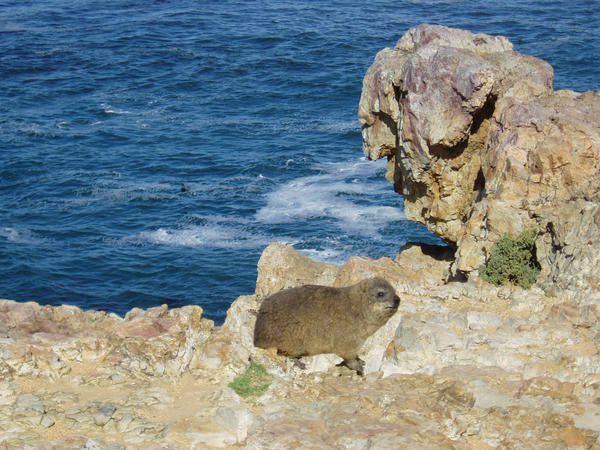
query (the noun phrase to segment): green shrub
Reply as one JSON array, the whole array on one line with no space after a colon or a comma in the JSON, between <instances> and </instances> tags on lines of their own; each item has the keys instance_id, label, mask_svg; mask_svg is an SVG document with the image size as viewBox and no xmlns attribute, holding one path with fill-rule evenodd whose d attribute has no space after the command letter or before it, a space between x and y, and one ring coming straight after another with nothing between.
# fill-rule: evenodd
<instances>
[{"instance_id":1,"label":"green shrub","mask_svg":"<svg viewBox=\"0 0 600 450\"><path fill-rule=\"evenodd\" d=\"M265 393L270 385L272 378L270 374L266 371L265 367L252 361L244 372L236 377L229 385L239 396L245 398L253 396L259 396Z\"/></svg>"},{"instance_id":2,"label":"green shrub","mask_svg":"<svg viewBox=\"0 0 600 450\"><path fill-rule=\"evenodd\" d=\"M536 281L541 269L539 264L535 256L535 243L536 233L530 230L524 232L513 238L505 235L493 245L488 261L478 270L483 279L496 285L501 285L507 282L517 285L523 288L530 288Z\"/></svg>"}]
</instances>

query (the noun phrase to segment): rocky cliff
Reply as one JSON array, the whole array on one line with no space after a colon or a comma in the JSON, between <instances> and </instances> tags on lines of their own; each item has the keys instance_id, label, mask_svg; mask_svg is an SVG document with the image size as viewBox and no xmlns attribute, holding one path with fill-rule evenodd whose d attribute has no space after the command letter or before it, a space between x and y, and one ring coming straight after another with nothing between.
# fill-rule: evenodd
<instances>
[{"instance_id":1,"label":"rocky cliff","mask_svg":"<svg viewBox=\"0 0 600 450\"><path fill-rule=\"evenodd\" d=\"M359 110L365 154L372 159L389 158L389 178L404 197L406 217L419 222L457 248L453 271L473 272L486 261L493 243L505 234L512 235L531 229L537 232L536 248L544 282L555 287L585 289L598 300L600 254L600 94L591 92L553 91L553 69L546 62L514 51L508 39L438 26L423 25L408 31L395 46L380 51L365 77Z\"/></svg>"},{"instance_id":2,"label":"rocky cliff","mask_svg":"<svg viewBox=\"0 0 600 450\"><path fill-rule=\"evenodd\" d=\"M354 257L340 267L313 261L285 245L271 244L260 258L255 293L234 301L221 328L202 317L201 307L134 309L123 318L102 312L0 300L0 449L206 449L215 448L422 449L475 448L600 449L600 310L596 277L598 236L597 170L598 124L593 122L598 95L551 91L551 68L544 62L513 52L508 40L439 27L421 27L408 31L395 48L382 51L367 75L360 109L366 150L371 158L388 157L394 186L405 195L407 212L458 247L458 254L415 245L405 248L395 259ZM365 377L336 365L341 359L332 354L302 358L303 368L288 359L254 347L252 337L257 310L263 297L282 289L305 284L347 286L373 275L388 279L402 300L397 313L365 343L359 355L365 362ZM495 287L472 275L466 282L448 281L450 272L476 270L494 240L503 233L515 233L530 226L538 231L537 251L547 284L566 288L553 295L537 286L527 290L514 286ZM270 380L263 395L243 399L228 384L251 364L263 364Z\"/></svg>"},{"instance_id":3,"label":"rocky cliff","mask_svg":"<svg viewBox=\"0 0 600 450\"><path fill-rule=\"evenodd\" d=\"M496 287L476 281L443 283L441 275L450 264L430 257L415 247L404 252L395 260L355 257L339 268L309 260L290 247L275 244L268 247L261 258L255 295L241 296L231 306L224 325L218 328L202 317L201 307L136 309L124 317L66 306L45 308L35 303L0 302L0 449L121 449L302 448L313 449L482 448L518 448L567 449L600 448L600 309L593 305L582 307L574 299L546 296L540 288ZM366 342L360 354L366 365L364 378L337 364L341 359L332 354L303 358L304 368L252 345L253 328L261 298L281 288L314 282L340 287L374 275L385 276L402 299L398 313ZM243 400L228 385L252 361L264 365L272 378L265 394ZM411 264L422 268L422 272L406 271Z\"/></svg>"}]
</instances>

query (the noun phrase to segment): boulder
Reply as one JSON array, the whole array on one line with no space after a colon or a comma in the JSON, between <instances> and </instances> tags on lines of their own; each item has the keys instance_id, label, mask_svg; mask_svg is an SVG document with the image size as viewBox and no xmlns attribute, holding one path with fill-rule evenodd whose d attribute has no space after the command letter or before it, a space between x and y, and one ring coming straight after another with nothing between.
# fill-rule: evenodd
<instances>
[{"instance_id":1,"label":"boulder","mask_svg":"<svg viewBox=\"0 0 600 450\"><path fill-rule=\"evenodd\" d=\"M256 285L256 294L258 298L264 298L280 290L308 284L313 284L329 286L333 285L338 270L335 265L315 261L300 253L291 246L278 243L272 243L264 250L258 263L258 273Z\"/></svg>"},{"instance_id":2,"label":"boulder","mask_svg":"<svg viewBox=\"0 0 600 450\"><path fill-rule=\"evenodd\" d=\"M457 248L452 273L476 271L486 260L494 242L504 235L515 235L530 228L537 232L537 258L542 268L542 281L560 288L587 289L589 293L600 293L600 278L597 274L600 257L600 142L600 93L577 93L569 91L553 91L553 69L542 60L515 52L507 39L438 26L422 25L408 31L393 48L381 50L365 76L359 110L365 154L371 159L388 158L388 179L393 180L395 190L404 196L406 217L421 223Z\"/></svg>"}]
</instances>

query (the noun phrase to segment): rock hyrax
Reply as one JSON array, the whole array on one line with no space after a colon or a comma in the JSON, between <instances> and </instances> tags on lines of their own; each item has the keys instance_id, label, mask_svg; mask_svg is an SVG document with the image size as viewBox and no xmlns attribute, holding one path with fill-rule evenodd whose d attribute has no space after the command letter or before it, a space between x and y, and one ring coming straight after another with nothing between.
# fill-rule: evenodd
<instances>
[{"instance_id":1,"label":"rock hyrax","mask_svg":"<svg viewBox=\"0 0 600 450\"><path fill-rule=\"evenodd\" d=\"M345 364L361 373L361 364L358 358L358 353L365 340L385 323L397 310L400 301L391 285L382 278L377 277L364 280L352 286L340 288L312 285L308 285L283 290L268 297L263 300L258 313L254 334L254 345L263 348L276 348L279 354L296 358L325 353L333 353L343 358Z\"/></svg>"}]
</instances>

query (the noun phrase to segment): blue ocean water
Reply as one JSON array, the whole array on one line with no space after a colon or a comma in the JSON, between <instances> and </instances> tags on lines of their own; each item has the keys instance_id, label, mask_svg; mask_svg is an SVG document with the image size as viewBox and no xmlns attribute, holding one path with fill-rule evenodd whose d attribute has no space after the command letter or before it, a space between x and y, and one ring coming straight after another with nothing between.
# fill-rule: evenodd
<instances>
[{"instance_id":1,"label":"blue ocean water","mask_svg":"<svg viewBox=\"0 0 600 450\"><path fill-rule=\"evenodd\" d=\"M269 241L287 242L315 258L341 263L350 255L394 256L405 241L436 241L424 228L403 219L401 200L383 178L384 163L361 160L361 137L356 115L362 80L377 51L393 44L409 28L425 21L507 36L519 51L543 58L555 66L555 87L579 90L597 89L600 66L600 5L599 1L433 0L391 1L215 0L60 0L0 1L0 297L51 304L65 303L122 313L135 306L200 304L209 317L221 321L229 304L238 295L253 292L258 258Z\"/></svg>"}]
</instances>

